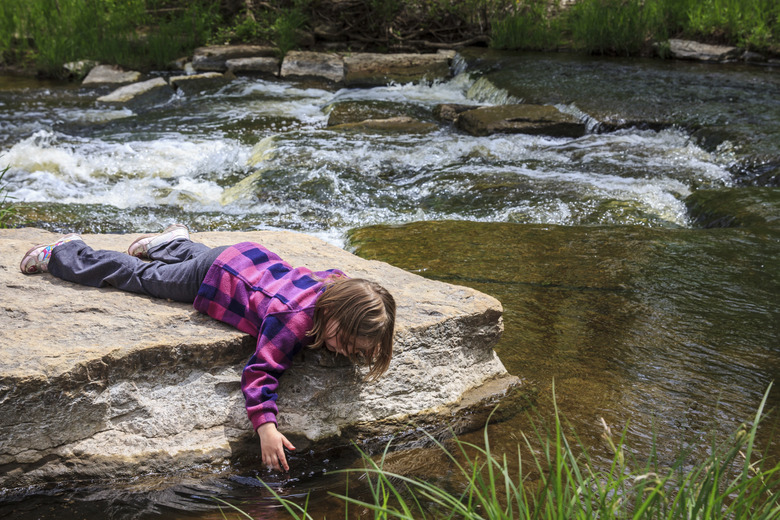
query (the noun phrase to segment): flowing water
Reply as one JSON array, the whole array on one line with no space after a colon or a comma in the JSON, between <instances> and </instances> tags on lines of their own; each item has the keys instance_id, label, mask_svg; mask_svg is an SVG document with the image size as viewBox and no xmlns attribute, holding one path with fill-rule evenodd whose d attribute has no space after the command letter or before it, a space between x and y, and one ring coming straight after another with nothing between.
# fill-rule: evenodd
<instances>
[{"instance_id":1,"label":"flowing water","mask_svg":"<svg viewBox=\"0 0 780 520\"><path fill-rule=\"evenodd\" d=\"M0 77L0 167L10 166L5 178L7 193L20 203L13 224L26 223L58 231L107 232L154 231L175 220L197 231L283 228L303 231L429 277L475 287L502 300L507 330L497 350L508 370L539 389L539 412L549 415L553 383L559 408L597 459L610 457L599 438L601 416L618 432L626 428L628 444L638 459L648 456L654 433L660 458L668 464L686 447L692 462L711 447L710 434L721 440L753 416L766 388L780 373L778 188L774 187L780 162L780 71L770 68L475 51L459 57L451 81L341 90L316 84L241 78L215 92L173 96L167 103L141 113L99 106L94 99L110 89ZM352 464L354 453L322 461L296 461L305 466L287 481L240 464L212 480L134 491L132 486L58 489L0 504L0 515L18 518L73 517L220 518L209 495L233 501L257 517L285 517L254 477L266 477L282 495L294 498L309 494L315 516L340 516L339 503L326 492L344 492L344 481L331 471ZM520 135L470 136L433 117L437 103L498 104L522 102L552 104L587 121L589 133L578 139ZM376 133L332 130L327 119L345 116L380 117L408 115L437 125L431 133ZM423 448L394 455L393 468L430 479L450 478L438 452ZM520 416L489 427L493 450L514 452L520 431L529 431L528 417ZM731 228L705 229L713 214L732 224ZM766 432L767 453L776 459L778 448ZM770 405L780 405L780 392L771 392Z\"/></svg>"}]
</instances>

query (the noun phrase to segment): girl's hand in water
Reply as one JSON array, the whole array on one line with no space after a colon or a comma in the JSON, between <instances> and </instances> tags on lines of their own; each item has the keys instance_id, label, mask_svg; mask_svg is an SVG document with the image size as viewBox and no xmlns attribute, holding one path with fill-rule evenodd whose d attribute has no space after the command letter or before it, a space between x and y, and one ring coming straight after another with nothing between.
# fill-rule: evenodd
<instances>
[{"instance_id":1,"label":"girl's hand in water","mask_svg":"<svg viewBox=\"0 0 780 520\"><path fill-rule=\"evenodd\" d=\"M284 451L285 447L291 450L295 450L295 448L289 440L282 434L278 431L275 423L270 422L263 424L257 428L257 432L260 439L263 463L268 467L281 471L289 471L289 468Z\"/></svg>"}]
</instances>

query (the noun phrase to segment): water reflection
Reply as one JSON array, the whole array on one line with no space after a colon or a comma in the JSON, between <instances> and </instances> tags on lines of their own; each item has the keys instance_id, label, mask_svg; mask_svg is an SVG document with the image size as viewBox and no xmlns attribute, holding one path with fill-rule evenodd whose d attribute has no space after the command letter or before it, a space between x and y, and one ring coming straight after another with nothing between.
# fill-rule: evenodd
<instances>
[{"instance_id":1,"label":"water reflection","mask_svg":"<svg viewBox=\"0 0 780 520\"><path fill-rule=\"evenodd\" d=\"M778 301L780 243L776 234L753 233L742 229L720 230L651 230L635 227L597 228L444 222L361 229L352 235L360 255L377 258L436 279L471 286L497 297L504 305L506 331L497 350L509 371L540 387L542 396L551 396L553 379L560 408L581 436L596 431L600 416L619 429L627 425L629 446L647 455L653 434L657 435L660 458L670 464L683 442L695 443L697 451L708 449L700 441L713 431L723 439L752 417L768 384L780 375ZM496 426L499 443L508 441L507 433L523 424ZM772 404L780 402L780 392L775 389L769 397Z\"/></svg>"}]
</instances>

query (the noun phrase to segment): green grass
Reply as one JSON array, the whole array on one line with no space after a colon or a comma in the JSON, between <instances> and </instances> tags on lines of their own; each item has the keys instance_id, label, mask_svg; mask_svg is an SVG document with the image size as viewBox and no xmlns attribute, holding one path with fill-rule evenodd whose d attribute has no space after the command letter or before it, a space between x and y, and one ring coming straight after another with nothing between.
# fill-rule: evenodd
<instances>
[{"instance_id":1,"label":"green grass","mask_svg":"<svg viewBox=\"0 0 780 520\"><path fill-rule=\"evenodd\" d=\"M7 227L7 222L9 218L16 214L16 209L12 201L12 197L9 196L7 192L7 186L3 181L4 176L9 171L10 166L6 166L3 170L0 171L0 228L4 228Z\"/></svg>"},{"instance_id":2,"label":"green grass","mask_svg":"<svg viewBox=\"0 0 780 520\"><path fill-rule=\"evenodd\" d=\"M570 46L585 53L619 55L634 55L647 53L654 42L662 42L671 37L688 38L706 42L734 45L756 51L780 53L780 3L775 0L580 0L570 8L560 9L558 0L519 0L513 10L503 16L495 15L492 27L492 46L497 48L520 49L553 48L557 45Z\"/></svg>"},{"instance_id":3,"label":"green grass","mask_svg":"<svg viewBox=\"0 0 780 520\"><path fill-rule=\"evenodd\" d=\"M511 16L503 17L497 17L491 24L492 45L494 48L509 49L545 50L555 49L558 45L560 38L560 19L549 15L547 0L526 0L518 4L517 9Z\"/></svg>"},{"instance_id":4,"label":"green grass","mask_svg":"<svg viewBox=\"0 0 780 520\"><path fill-rule=\"evenodd\" d=\"M612 466L598 470L581 444L572 441L556 410L554 423L548 432L535 431L529 436L522 434L522 449L518 445L517 458L510 463L506 455L492 453L486 428L483 446L454 439L454 449L448 449L436 439L430 439L445 455L461 482L457 489L446 489L423 480L385 471L383 467L387 451L376 459L363 454L364 468L343 470L347 478L359 479L368 485L370 500L359 500L347 495L331 494L344 502L348 514L358 513L361 518L388 519L464 518L469 519L554 519L562 520L602 518L625 519L709 519L732 518L772 519L780 517L780 464L767 468L757 456L756 435L765 407L769 388L751 424L743 426L722 445L713 447L706 459L692 466L684 462L684 457L670 467L661 467L653 455L642 464L628 460L624 435L617 439L605 422L603 436L613 454ZM308 501L299 504L281 497L267 486L293 519L314 519L308 511ZM532 453L524 460L522 452Z\"/></svg>"},{"instance_id":5,"label":"green grass","mask_svg":"<svg viewBox=\"0 0 780 520\"><path fill-rule=\"evenodd\" d=\"M8 61L24 61L30 57L34 60L39 71L50 76L61 74L63 63L85 59L131 67L164 67L171 61L190 52L193 47L205 41L210 34L214 18L214 4L205 0L188 2L186 8L166 10L164 0L128 0L120 2L108 0L3 0L0 10L0 54Z\"/></svg>"}]
</instances>

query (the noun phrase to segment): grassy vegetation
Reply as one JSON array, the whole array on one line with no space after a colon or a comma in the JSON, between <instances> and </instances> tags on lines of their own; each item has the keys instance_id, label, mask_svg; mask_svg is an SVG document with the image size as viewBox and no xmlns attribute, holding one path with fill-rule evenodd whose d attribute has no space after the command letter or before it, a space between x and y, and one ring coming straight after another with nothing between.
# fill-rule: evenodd
<instances>
[{"instance_id":1,"label":"grassy vegetation","mask_svg":"<svg viewBox=\"0 0 780 520\"><path fill-rule=\"evenodd\" d=\"M212 32L215 12L213 3L202 0L184 3L184 7L169 7L164 0L4 0L0 5L0 53L6 62L23 63L32 59L40 72L54 76L59 75L63 64L72 61L86 59L132 67L164 67L171 61L190 52L193 47L204 42Z\"/></svg>"},{"instance_id":2,"label":"grassy vegetation","mask_svg":"<svg viewBox=\"0 0 780 520\"><path fill-rule=\"evenodd\" d=\"M492 45L498 48L554 48L558 46L569 46L584 52L600 54L636 55L647 51L652 43L674 37L688 38L706 42L736 45L750 50L778 52L780 39L780 3L775 0L580 0L569 9L561 10L559 0L520 0L505 17L496 19L492 28ZM517 34L521 31L533 36L530 44ZM544 17L543 6L547 9L547 25L540 24L539 19Z\"/></svg>"},{"instance_id":3,"label":"grassy vegetation","mask_svg":"<svg viewBox=\"0 0 780 520\"><path fill-rule=\"evenodd\" d=\"M10 166L7 166L2 170L0 172L0 228L5 228L7 224L8 219L16 213L16 209L7 192L6 184L2 181Z\"/></svg>"},{"instance_id":4,"label":"grassy vegetation","mask_svg":"<svg viewBox=\"0 0 780 520\"><path fill-rule=\"evenodd\" d=\"M492 453L486 429L483 447L455 439L451 450L432 438L449 460L461 482L459 489L446 489L422 480L384 471L383 464L386 453L376 460L364 454L364 469L344 470L347 475L367 483L371 500L360 500L344 495L334 495L344 502L348 518L356 513L362 518L386 519L453 518L478 519L584 519L601 518L624 519L709 519L732 518L771 519L780 516L780 464L767 468L757 456L756 433L766 402L767 391L752 424L743 426L723 445L713 446L709 456L697 464L691 465L683 457L671 467L661 467L653 455L645 463L629 462L623 436L616 439L605 422L602 436L614 455L611 467L597 470L583 446L572 442L556 411L554 424L549 432L535 432L530 438L522 433L523 449L518 448L517 459L510 462L505 454ZM315 519L307 510L307 502L300 504L280 497L268 487L293 519ZM234 506L230 506L245 518L252 518ZM530 460L523 460L522 452L531 453Z\"/></svg>"}]
</instances>

